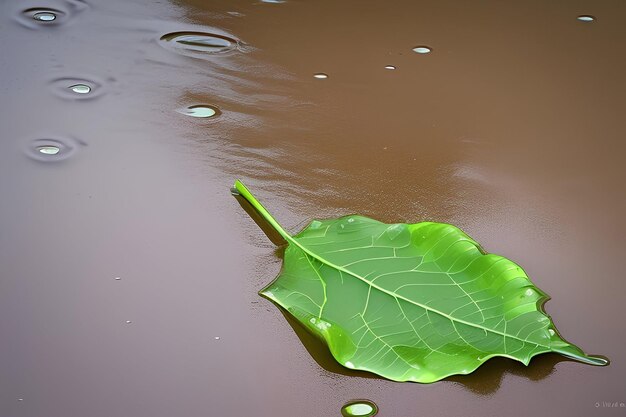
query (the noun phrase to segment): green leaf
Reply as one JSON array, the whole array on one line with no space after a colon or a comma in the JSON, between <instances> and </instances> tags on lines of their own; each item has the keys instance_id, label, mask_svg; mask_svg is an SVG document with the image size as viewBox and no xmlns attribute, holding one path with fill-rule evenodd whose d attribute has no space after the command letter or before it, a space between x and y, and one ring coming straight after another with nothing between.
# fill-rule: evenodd
<instances>
[{"instance_id":1,"label":"green leaf","mask_svg":"<svg viewBox=\"0 0 626 417\"><path fill-rule=\"evenodd\" d=\"M458 228L448 224L425 222L414 224L386 224L366 217L354 215L331 220L314 220L301 232L293 236L288 234L239 180L232 191L244 198L275 230L287 243L283 268L279 276L260 293L282 307L327 344L334 358L345 367L372 372L392 380L430 383L455 374L469 374L493 356L504 356L527 364L537 354L555 352L584 363L599 365L609 364L605 358L586 355L581 349L563 339L542 307L548 296L532 284L522 268L506 258L485 252L480 245Z\"/></svg>"}]
</instances>

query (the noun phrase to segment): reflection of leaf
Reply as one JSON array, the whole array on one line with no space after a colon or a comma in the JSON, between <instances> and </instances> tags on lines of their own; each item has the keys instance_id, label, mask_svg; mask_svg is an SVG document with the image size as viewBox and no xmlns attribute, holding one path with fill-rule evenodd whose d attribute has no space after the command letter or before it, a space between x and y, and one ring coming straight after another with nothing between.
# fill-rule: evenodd
<instances>
[{"instance_id":1,"label":"reflection of leaf","mask_svg":"<svg viewBox=\"0 0 626 417\"><path fill-rule=\"evenodd\" d=\"M326 342L334 358L341 364L349 368L369 371L396 381L434 382L453 374L469 374L491 357L504 356L526 364L537 354L555 352L585 363L603 366L609 362L605 359L586 355L582 350L562 339L541 307L548 297L532 283L520 267L508 259L484 252L476 242L456 227L446 224L427 222L412 224L386 224L361 216L348 216L333 220L315 220L297 235L290 236L238 180L233 190L250 203L255 209L288 243L281 273L261 294L283 307L312 332Z\"/></svg>"}]
</instances>

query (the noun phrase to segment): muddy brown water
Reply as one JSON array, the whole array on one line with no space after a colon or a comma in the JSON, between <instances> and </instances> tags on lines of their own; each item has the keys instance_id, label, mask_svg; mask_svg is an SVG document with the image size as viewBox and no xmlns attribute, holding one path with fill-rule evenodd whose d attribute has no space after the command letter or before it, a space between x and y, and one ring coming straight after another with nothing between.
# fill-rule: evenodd
<instances>
[{"instance_id":1,"label":"muddy brown water","mask_svg":"<svg viewBox=\"0 0 626 417\"><path fill-rule=\"evenodd\" d=\"M626 288L622 263L625 244L624 156L626 61L624 54L626 5L623 1L437 1L289 1L278 4L249 1L147 1L11 0L0 3L0 417L211 416L339 416L341 406L350 399L368 398L380 406L380 416L623 415L626 411L608 406L626 400L625 342ZM325 349L256 292L274 278L281 265L280 254L228 192L235 178L241 178L288 229L295 232L313 218L359 213L389 222L431 220L457 224L491 251L508 257L523 266L536 285L554 298L545 305L561 333L589 353L607 355L613 362L605 368L582 365L551 354L534 358L529 367L504 359L493 359L471 375L427 385L396 383L344 369L331 362ZM183 54L158 42L164 34L186 31L211 33L242 40L238 48L222 54ZM189 117L176 111L200 103L219 107L221 115L206 119ZM31 7L58 10L57 21L35 22ZM94 87L85 98L67 92L66 86L82 82ZM42 155L36 147L48 143L60 148L58 155ZM431 54L416 54L411 49L421 44L432 48ZM581 13L598 17L594 23L576 21Z\"/></svg>"}]
</instances>

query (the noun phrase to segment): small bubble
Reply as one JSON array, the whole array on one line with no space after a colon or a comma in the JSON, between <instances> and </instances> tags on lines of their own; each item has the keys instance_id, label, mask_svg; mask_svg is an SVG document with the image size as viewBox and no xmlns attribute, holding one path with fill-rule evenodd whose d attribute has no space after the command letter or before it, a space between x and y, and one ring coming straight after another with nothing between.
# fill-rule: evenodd
<instances>
[{"instance_id":1,"label":"small bubble","mask_svg":"<svg viewBox=\"0 0 626 417\"><path fill-rule=\"evenodd\" d=\"M68 88L72 90L74 93L81 94L87 94L91 92L91 87L85 84L77 84L69 87Z\"/></svg>"},{"instance_id":2,"label":"small bubble","mask_svg":"<svg viewBox=\"0 0 626 417\"><path fill-rule=\"evenodd\" d=\"M25 400L22 398L18 398L19 403L20 402L23 402Z\"/></svg>"},{"instance_id":3,"label":"small bubble","mask_svg":"<svg viewBox=\"0 0 626 417\"><path fill-rule=\"evenodd\" d=\"M216 340L220 340L220 336L215 336L214 339Z\"/></svg>"},{"instance_id":4,"label":"small bubble","mask_svg":"<svg viewBox=\"0 0 626 417\"><path fill-rule=\"evenodd\" d=\"M385 69L390 70L395 70L396 68L397 67L392 65L388 65L384 67Z\"/></svg>"},{"instance_id":5,"label":"small bubble","mask_svg":"<svg viewBox=\"0 0 626 417\"><path fill-rule=\"evenodd\" d=\"M328 75L324 73L317 73L313 75L314 78L319 79L327 79L328 77Z\"/></svg>"},{"instance_id":6,"label":"small bubble","mask_svg":"<svg viewBox=\"0 0 626 417\"><path fill-rule=\"evenodd\" d=\"M285 0L260 0L264 3L274 3L276 4L281 3L285 3Z\"/></svg>"},{"instance_id":7,"label":"small bubble","mask_svg":"<svg viewBox=\"0 0 626 417\"><path fill-rule=\"evenodd\" d=\"M51 12L38 12L33 15L33 19L44 22L49 22L53 21L57 18L56 14L55 14Z\"/></svg>"},{"instance_id":8,"label":"small bubble","mask_svg":"<svg viewBox=\"0 0 626 417\"><path fill-rule=\"evenodd\" d=\"M411 49L415 52L419 54L427 54L431 52L432 50L430 47L426 46L418 46Z\"/></svg>"},{"instance_id":9,"label":"small bubble","mask_svg":"<svg viewBox=\"0 0 626 417\"><path fill-rule=\"evenodd\" d=\"M577 20L583 22L592 22L596 20L596 19L594 16L590 15L581 15L577 17Z\"/></svg>"},{"instance_id":10,"label":"small bubble","mask_svg":"<svg viewBox=\"0 0 626 417\"><path fill-rule=\"evenodd\" d=\"M55 146L41 146L36 149L42 154L49 155L55 155L59 153L61 149Z\"/></svg>"},{"instance_id":11,"label":"small bubble","mask_svg":"<svg viewBox=\"0 0 626 417\"><path fill-rule=\"evenodd\" d=\"M184 109L178 110L179 113L198 118L208 118L221 115L221 111L217 107L208 105L193 105L195 106L190 106Z\"/></svg>"},{"instance_id":12,"label":"small bubble","mask_svg":"<svg viewBox=\"0 0 626 417\"><path fill-rule=\"evenodd\" d=\"M349 402L342 407L341 412L342 416L347 417L370 417L375 416L378 412L378 407L372 402L368 400L355 400Z\"/></svg>"},{"instance_id":13,"label":"small bubble","mask_svg":"<svg viewBox=\"0 0 626 417\"><path fill-rule=\"evenodd\" d=\"M118 281L121 280L121 277L118 276L118 277L113 278Z\"/></svg>"},{"instance_id":14,"label":"small bubble","mask_svg":"<svg viewBox=\"0 0 626 417\"><path fill-rule=\"evenodd\" d=\"M130 324L133 322L130 320L126 320L125 322L126 324Z\"/></svg>"}]
</instances>

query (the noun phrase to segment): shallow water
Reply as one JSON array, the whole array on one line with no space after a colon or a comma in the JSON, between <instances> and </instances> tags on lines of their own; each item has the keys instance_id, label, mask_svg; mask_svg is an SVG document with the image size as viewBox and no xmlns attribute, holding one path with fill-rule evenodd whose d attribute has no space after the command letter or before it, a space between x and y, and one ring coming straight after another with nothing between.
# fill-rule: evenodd
<instances>
[{"instance_id":1,"label":"shallow water","mask_svg":"<svg viewBox=\"0 0 626 417\"><path fill-rule=\"evenodd\" d=\"M353 399L370 399L380 407L379 416L528 415L618 415L603 402L626 402L623 355L626 282L619 262L625 247L623 146L626 60L621 50L626 38L623 22L626 4L620 1L572 2L363 2L147 1L13 0L0 3L0 127L0 376L0 416L142 416L339 416L342 405ZM235 178L242 178L288 230L297 231L312 219L358 213L389 222L431 220L456 224L492 251L522 264L534 283L554 298L545 305L562 335L589 353L606 355L613 361L608 368L587 366L550 355L536 357L529 367L504 359L492 359L475 373L429 385L399 384L338 367L312 338L256 292L278 274L280 254L228 192ZM203 44L190 51L164 44L162 36L180 32L209 34L239 42L221 53L202 53ZM197 105L219 108L219 117L195 118L179 111ZM38 21L32 17L41 9L58 13L53 21ZM71 86L88 85L90 92L78 95ZM421 45L432 49L427 55L412 51ZM42 147L58 147L57 154L39 152ZM581 15L596 16L590 23L576 20Z\"/></svg>"}]
</instances>

